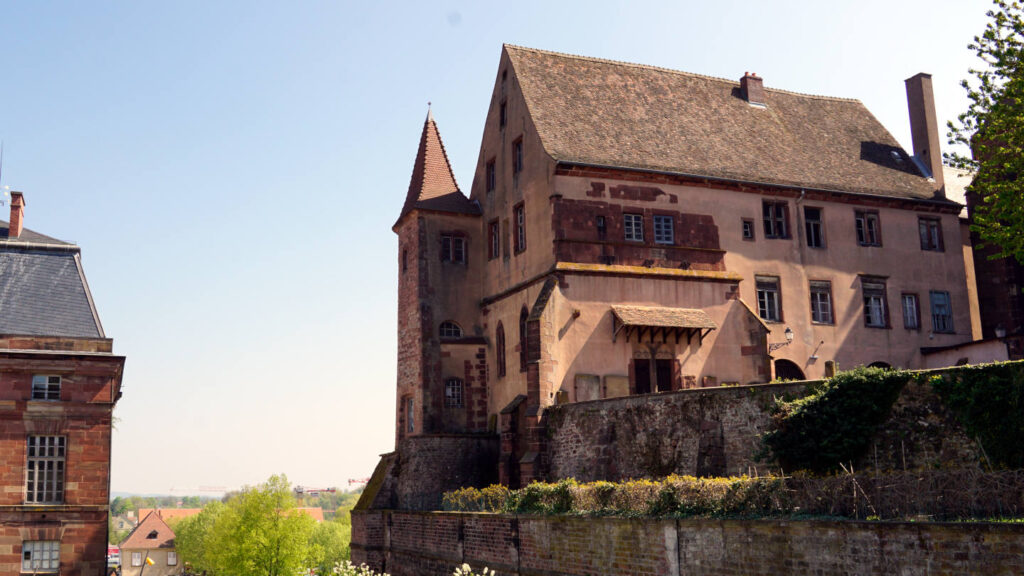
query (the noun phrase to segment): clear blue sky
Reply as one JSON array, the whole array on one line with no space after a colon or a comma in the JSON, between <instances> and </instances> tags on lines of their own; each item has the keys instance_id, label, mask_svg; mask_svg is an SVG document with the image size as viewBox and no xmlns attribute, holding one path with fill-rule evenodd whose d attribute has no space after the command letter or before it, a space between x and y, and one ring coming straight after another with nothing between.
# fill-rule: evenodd
<instances>
[{"instance_id":1,"label":"clear blue sky","mask_svg":"<svg viewBox=\"0 0 1024 576\"><path fill-rule=\"evenodd\" d=\"M295 484L344 486L346 479L369 476L379 454L393 448L396 328L396 240L390 229L401 208L429 100L461 186L468 191L502 42L738 79L746 70L759 73L768 87L861 99L906 148L910 143L903 79L921 71L933 73L941 124L967 106L958 82L975 61L965 44L983 29L988 1L885 1L549 2L23 2L0 0L0 135L5 147L2 183L27 194L26 226L81 245L85 267L106 331L127 361L113 456L112 490L163 493L213 486L236 488L284 471Z\"/></svg>"}]
</instances>

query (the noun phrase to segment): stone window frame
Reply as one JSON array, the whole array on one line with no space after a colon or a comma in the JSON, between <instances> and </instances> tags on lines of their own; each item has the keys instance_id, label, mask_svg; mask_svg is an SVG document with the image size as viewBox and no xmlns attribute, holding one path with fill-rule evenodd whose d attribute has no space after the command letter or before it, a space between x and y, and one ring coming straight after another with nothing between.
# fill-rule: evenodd
<instances>
[{"instance_id":1,"label":"stone window frame","mask_svg":"<svg viewBox=\"0 0 1024 576\"><path fill-rule=\"evenodd\" d=\"M904 329L919 331L921 327L920 314L920 301L917 293L907 292L901 293L901 310L903 317Z\"/></svg>"},{"instance_id":2,"label":"stone window frame","mask_svg":"<svg viewBox=\"0 0 1024 576\"><path fill-rule=\"evenodd\" d=\"M506 373L506 362L505 345L506 343L504 330L502 322L499 321L495 330L495 347L496 369L498 379L505 377Z\"/></svg>"},{"instance_id":3,"label":"stone window frame","mask_svg":"<svg viewBox=\"0 0 1024 576\"><path fill-rule=\"evenodd\" d=\"M834 307L833 303L831 282L826 280L810 280L809 284L811 311L811 320L813 324L833 325L835 321ZM822 309L822 303L827 307L827 311ZM817 302L815 297L817 295Z\"/></svg>"},{"instance_id":4,"label":"stone window frame","mask_svg":"<svg viewBox=\"0 0 1024 576\"><path fill-rule=\"evenodd\" d=\"M520 348L519 352L520 358L520 372L526 372L528 363L528 324L529 312L525 304L521 309L519 321L519 342Z\"/></svg>"},{"instance_id":5,"label":"stone window frame","mask_svg":"<svg viewBox=\"0 0 1024 576\"><path fill-rule=\"evenodd\" d=\"M450 320L446 320L439 325L439 335L441 339L459 339L463 337L463 329L455 322Z\"/></svg>"},{"instance_id":6,"label":"stone window frame","mask_svg":"<svg viewBox=\"0 0 1024 576\"><path fill-rule=\"evenodd\" d=\"M943 236L942 223L940 218L919 216L918 220L919 228L919 237L921 250L925 251L944 252L944 240Z\"/></svg>"},{"instance_id":7,"label":"stone window frame","mask_svg":"<svg viewBox=\"0 0 1024 576\"><path fill-rule=\"evenodd\" d=\"M412 394L404 396L403 400L405 416L405 434L411 434L415 433L415 398Z\"/></svg>"},{"instance_id":8,"label":"stone window frame","mask_svg":"<svg viewBox=\"0 0 1024 576\"><path fill-rule=\"evenodd\" d=\"M675 234L674 234L676 222L675 215L656 213L652 215L654 243L660 245L675 245ZM659 234L659 220L661 223L661 234Z\"/></svg>"},{"instance_id":9,"label":"stone window frame","mask_svg":"<svg viewBox=\"0 0 1024 576\"><path fill-rule=\"evenodd\" d=\"M53 374L35 374L32 378L31 400L35 401L60 401L62 388L62 376Z\"/></svg>"},{"instance_id":10,"label":"stone window frame","mask_svg":"<svg viewBox=\"0 0 1024 576\"><path fill-rule=\"evenodd\" d=\"M44 505L63 504L66 479L67 437L62 435L28 435L26 443L25 493L25 504Z\"/></svg>"},{"instance_id":11,"label":"stone window frame","mask_svg":"<svg viewBox=\"0 0 1024 576\"><path fill-rule=\"evenodd\" d=\"M929 290L929 300L932 319L933 333L954 334L955 330L953 320L953 312L950 295L948 291L938 290ZM941 306L945 306L945 312L941 311Z\"/></svg>"},{"instance_id":12,"label":"stone window frame","mask_svg":"<svg viewBox=\"0 0 1024 576\"><path fill-rule=\"evenodd\" d=\"M440 235L440 258L441 262L448 262L460 264L466 264L468 260L468 244L465 234L458 232L442 232Z\"/></svg>"},{"instance_id":13,"label":"stone window frame","mask_svg":"<svg viewBox=\"0 0 1024 576\"><path fill-rule=\"evenodd\" d=\"M824 213L824 208L819 206L804 206L805 242L808 248L823 249L827 247L825 232ZM818 217L812 220L809 216L808 211L810 210L817 211ZM817 239L812 244L812 238Z\"/></svg>"},{"instance_id":14,"label":"stone window frame","mask_svg":"<svg viewBox=\"0 0 1024 576\"><path fill-rule=\"evenodd\" d=\"M644 219L642 213L631 213L623 212L623 222L624 240L630 242L644 243Z\"/></svg>"},{"instance_id":15,"label":"stone window frame","mask_svg":"<svg viewBox=\"0 0 1024 576\"><path fill-rule=\"evenodd\" d=\"M444 404L446 408L464 408L464 383L462 379L455 377L450 377L445 379L445 389Z\"/></svg>"},{"instance_id":16,"label":"stone window frame","mask_svg":"<svg viewBox=\"0 0 1024 576\"><path fill-rule=\"evenodd\" d=\"M131 552L131 566L134 567L142 566L143 561L141 552Z\"/></svg>"},{"instance_id":17,"label":"stone window frame","mask_svg":"<svg viewBox=\"0 0 1024 576\"><path fill-rule=\"evenodd\" d=\"M520 202L513 207L513 223L515 230L514 239L514 247L513 252L517 255L525 251L527 247L525 211L525 202Z\"/></svg>"},{"instance_id":18,"label":"stone window frame","mask_svg":"<svg viewBox=\"0 0 1024 576\"><path fill-rule=\"evenodd\" d=\"M493 260L498 258L500 254L500 223L499 219L495 218L488 223L488 259Z\"/></svg>"},{"instance_id":19,"label":"stone window frame","mask_svg":"<svg viewBox=\"0 0 1024 576\"><path fill-rule=\"evenodd\" d=\"M495 192L496 186L496 159L493 157L487 161L485 165L485 189L487 193Z\"/></svg>"},{"instance_id":20,"label":"stone window frame","mask_svg":"<svg viewBox=\"0 0 1024 576\"><path fill-rule=\"evenodd\" d=\"M523 136L520 136L513 141L511 150L512 156L513 178L515 183L518 184L520 174L522 173L524 166Z\"/></svg>"},{"instance_id":21,"label":"stone window frame","mask_svg":"<svg viewBox=\"0 0 1024 576\"><path fill-rule=\"evenodd\" d=\"M766 239L790 239L789 212L788 202L773 200L762 200L762 220L764 228L764 235Z\"/></svg>"},{"instance_id":22,"label":"stone window frame","mask_svg":"<svg viewBox=\"0 0 1024 576\"><path fill-rule=\"evenodd\" d=\"M21 573L36 574L58 574L60 570L60 540L23 540L21 546Z\"/></svg>"},{"instance_id":23,"label":"stone window frame","mask_svg":"<svg viewBox=\"0 0 1024 576\"><path fill-rule=\"evenodd\" d=\"M742 222L741 229L741 238L745 241L755 241L754 224L754 220L749 218L744 218L740 221Z\"/></svg>"},{"instance_id":24,"label":"stone window frame","mask_svg":"<svg viewBox=\"0 0 1024 576\"><path fill-rule=\"evenodd\" d=\"M855 210L855 229L857 241L860 246L882 246L882 236L881 231L880 216L878 210Z\"/></svg>"},{"instance_id":25,"label":"stone window frame","mask_svg":"<svg viewBox=\"0 0 1024 576\"><path fill-rule=\"evenodd\" d=\"M890 316L887 299L887 284L885 278L863 276L860 278L864 315L864 326L869 328L886 329L891 328L890 321Z\"/></svg>"},{"instance_id":26,"label":"stone window frame","mask_svg":"<svg viewBox=\"0 0 1024 576\"><path fill-rule=\"evenodd\" d=\"M781 291L781 282L779 276L769 275L755 275L755 285L758 315L761 319L767 323L780 323L784 321ZM769 304L774 304L774 310L775 314L773 318Z\"/></svg>"}]
</instances>

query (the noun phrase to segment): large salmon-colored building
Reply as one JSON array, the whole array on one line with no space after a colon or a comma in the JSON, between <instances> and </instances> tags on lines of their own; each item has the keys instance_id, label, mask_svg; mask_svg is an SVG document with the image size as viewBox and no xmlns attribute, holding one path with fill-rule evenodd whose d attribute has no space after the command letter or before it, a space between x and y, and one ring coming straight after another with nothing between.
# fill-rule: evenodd
<instances>
[{"instance_id":1,"label":"large salmon-colored building","mask_svg":"<svg viewBox=\"0 0 1024 576\"><path fill-rule=\"evenodd\" d=\"M829 370L870 364L922 368L922 348L954 345L971 340L971 319L958 215L962 206L945 198L930 76L921 73L905 81L915 150L908 153L859 101L765 88L763 78L746 72L738 82L653 67L505 46L502 52L469 197L457 185L432 115L425 123L406 200L394 229L399 238L399 330L397 439L435 433L502 431L502 480L514 484L533 478L531 436L546 405L696 387L766 382L775 378L821 378Z\"/></svg>"}]
</instances>

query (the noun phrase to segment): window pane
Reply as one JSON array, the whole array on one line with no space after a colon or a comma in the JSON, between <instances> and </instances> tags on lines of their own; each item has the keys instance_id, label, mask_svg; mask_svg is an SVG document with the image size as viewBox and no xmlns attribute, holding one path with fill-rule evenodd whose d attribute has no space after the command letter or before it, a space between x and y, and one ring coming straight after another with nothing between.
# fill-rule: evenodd
<instances>
[{"instance_id":1,"label":"window pane","mask_svg":"<svg viewBox=\"0 0 1024 576\"><path fill-rule=\"evenodd\" d=\"M775 322L780 321L781 317L779 301L778 279L759 279L756 283L758 304L758 311L759 315L763 320Z\"/></svg>"},{"instance_id":2,"label":"window pane","mask_svg":"<svg viewBox=\"0 0 1024 576\"><path fill-rule=\"evenodd\" d=\"M674 244L674 234L673 217L664 215L656 215L653 217L654 227L655 242L661 244Z\"/></svg>"}]
</instances>

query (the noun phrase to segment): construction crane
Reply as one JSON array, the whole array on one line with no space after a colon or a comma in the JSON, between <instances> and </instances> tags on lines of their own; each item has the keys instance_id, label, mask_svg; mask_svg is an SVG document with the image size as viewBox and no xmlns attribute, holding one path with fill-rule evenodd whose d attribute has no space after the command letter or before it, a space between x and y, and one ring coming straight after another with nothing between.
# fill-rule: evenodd
<instances>
[{"instance_id":1,"label":"construction crane","mask_svg":"<svg viewBox=\"0 0 1024 576\"><path fill-rule=\"evenodd\" d=\"M337 488L333 487L325 488L313 488L297 485L294 489L295 494L300 496L304 495L313 496L317 496L321 493L333 493L337 492Z\"/></svg>"},{"instance_id":2,"label":"construction crane","mask_svg":"<svg viewBox=\"0 0 1024 576\"><path fill-rule=\"evenodd\" d=\"M208 492L226 493L228 491L227 487L221 486L200 486L197 488L171 488L170 493L185 493Z\"/></svg>"}]
</instances>

